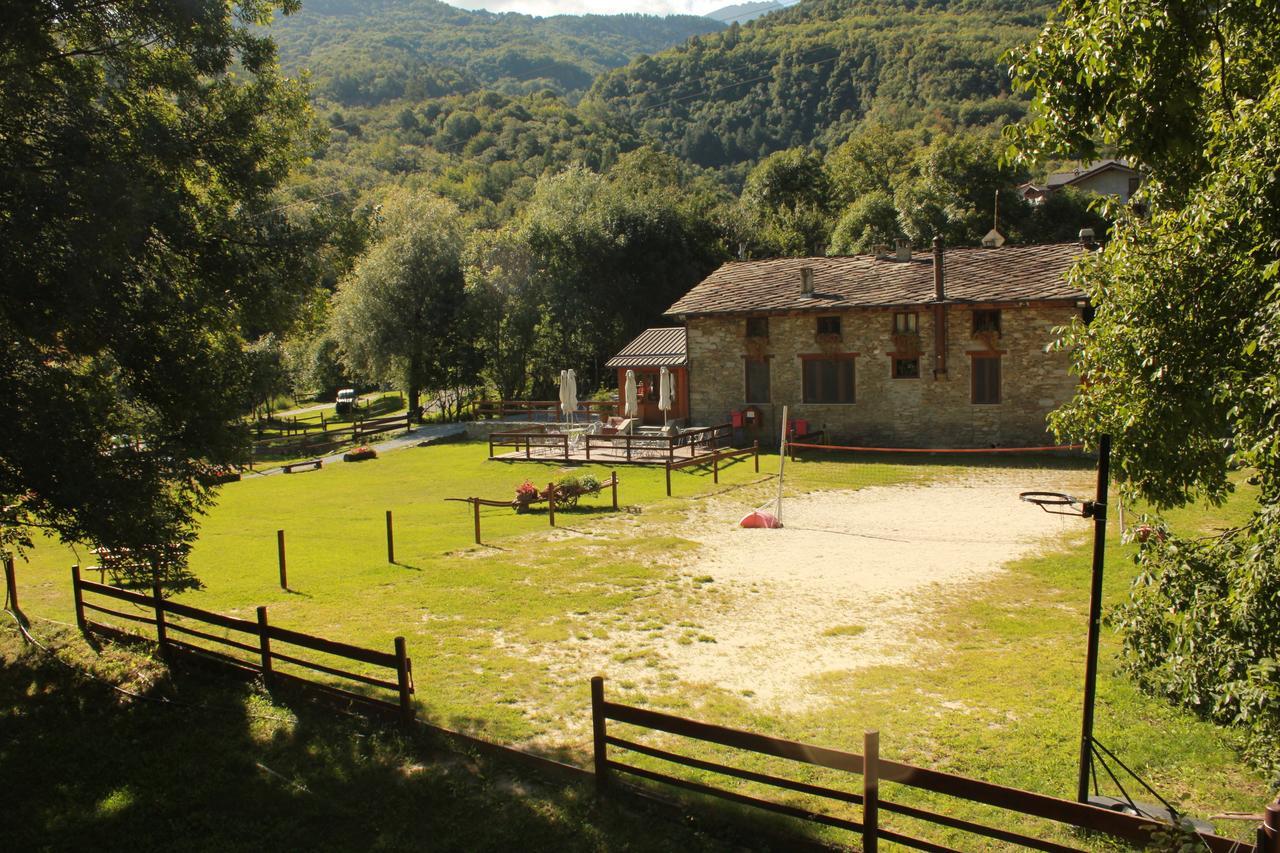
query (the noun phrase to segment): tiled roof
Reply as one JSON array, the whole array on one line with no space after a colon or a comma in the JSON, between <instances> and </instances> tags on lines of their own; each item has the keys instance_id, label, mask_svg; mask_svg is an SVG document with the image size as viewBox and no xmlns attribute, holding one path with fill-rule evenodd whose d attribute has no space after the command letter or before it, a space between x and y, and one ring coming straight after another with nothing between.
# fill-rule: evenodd
<instances>
[{"instance_id":1,"label":"tiled roof","mask_svg":"<svg viewBox=\"0 0 1280 853\"><path fill-rule=\"evenodd\" d=\"M1078 169L1051 174L1046 180L1046 187L1053 189L1068 185L1082 179L1111 168L1117 168L1129 173L1138 174L1127 162L1114 159L1108 159L1090 163L1082 166Z\"/></svg>"},{"instance_id":2,"label":"tiled roof","mask_svg":"<svg viewBox=\"0 0 1280 853\"><path fill-rule=\"evenodd\" d=\"M935 302L932 252L916 252L910 261L898 261L890 257L863 256L796 258L732 262L724 264L668 309L667 316L804 311L828 311L842 308L912 306ZM947 248L944 254L944 281L946 300L955 303L1013 303L1031 301L1074 301L1085 297L1083 292L1067 285L1063 277L1074 261L1086 251L1080 244L1074 243L997 248ZM801 295L801 268L813 269L814 294Z\"/></svg>"},{"instance_id":3,"label":"tiled roof","mask_svg":"<svg viewBox=\"0 0 1280 853\"><path fill-rule=\"evenodd\" d=\"M688 362L687 340L686 329L681 327L648 328L605 364L607 368L686 366Z\"/></svg>"}]
</instances>

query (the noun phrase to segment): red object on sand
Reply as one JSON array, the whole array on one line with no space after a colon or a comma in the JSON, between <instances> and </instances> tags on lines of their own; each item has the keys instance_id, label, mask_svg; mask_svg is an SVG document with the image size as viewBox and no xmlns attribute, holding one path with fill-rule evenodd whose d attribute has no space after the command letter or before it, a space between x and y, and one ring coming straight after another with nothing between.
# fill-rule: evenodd
<instances>
[{"instance_id":1,"label":"red object on sand","mask_svg":"<svg viewBox=\"0 0 1280 853\"><path fill-rule=\"evenodd\" d=\"M774 515L770 513L761 511L753 511L744 517L740 522L740 526L744 528L760 528L775 529L783 526L779 519Z\"/></svg>"}]
</instances>

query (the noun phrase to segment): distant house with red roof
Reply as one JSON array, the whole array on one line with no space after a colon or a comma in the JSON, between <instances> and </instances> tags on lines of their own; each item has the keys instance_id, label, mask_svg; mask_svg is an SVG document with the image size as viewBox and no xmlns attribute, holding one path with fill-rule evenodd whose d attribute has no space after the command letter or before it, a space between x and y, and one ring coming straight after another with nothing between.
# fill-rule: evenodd
<instances>
[{"instance_id":1,"label":"distant house with red roof","mask_svg":"<svg viewBox=\"0 0 1280 853\"><path fill-rule=\"evenodd\" d=\"M841 441L882 446L933 447L1029 446L1047 442L1046 415L1070 399L1076 388L1066 353L1048 349L1059 328L1086 311L1085 293L1069 285L1064 275L1088 248L1080 243L992 248L951 248L915 253L906 248L895 255L771 259L725 263L673 305L666 315L684 323L686 332L681 367L687 370L687 410L692 423L713 424L746 418L761 439L776 439L784 403L793 418L802 418Z\"/></svg>"}]
</instances>

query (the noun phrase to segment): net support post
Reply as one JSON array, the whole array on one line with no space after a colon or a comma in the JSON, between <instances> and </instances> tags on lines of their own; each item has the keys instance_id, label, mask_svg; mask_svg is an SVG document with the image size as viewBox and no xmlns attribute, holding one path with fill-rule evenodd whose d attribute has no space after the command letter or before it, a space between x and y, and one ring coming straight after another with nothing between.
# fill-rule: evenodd
<instances>
[{"instance_id":1,"label":"net support post","mask_svg":"<svg viewBox=\"0 0 1280 853\"><path fill-rule=\"evenodd\" d=\"M1094 533L1085 678L1077 786L1077 802L1088 803L1090 772L1092 767L1093 731L1101 624L1101 600L1103 592L1103 577L1111 440L1110 434L1102 434L1099 441L1096 495L1089 513L1094 522Z\"/></svg>"}]
</instances>

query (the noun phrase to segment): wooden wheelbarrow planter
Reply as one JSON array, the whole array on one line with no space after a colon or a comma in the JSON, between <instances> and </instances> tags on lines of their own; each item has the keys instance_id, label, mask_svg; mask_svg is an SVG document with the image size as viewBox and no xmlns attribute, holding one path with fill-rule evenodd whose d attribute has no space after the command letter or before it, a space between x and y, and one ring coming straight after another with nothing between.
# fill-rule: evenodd
<instances>
[{"instance_id":1,"label":"wooden wheelbarrow planter","mask_svg":"<svg viewBox=\"0 0 1280 853\"><path fill-rule=\"evenodd\" d=\"M474 540L476 544L482 544L481 537L480 506L516 508L521 504L514 499L505 501L485 499L476 497L466 498L445 498L446 501L464 502L471 504L473 510L474 528ZM616 472L611 472L611 477L595 488L583 491L578 495L597 494L609 488L612 494L612 507L615 511L619 508L618 497L618 488L619 482ZM526 502L526 505L534 503L547 502L549 511L548 516L550 526L555 526L556 509L555 484L550 483L547 490L548 498L539 497Z\"/></svg>"}]
</instances>

